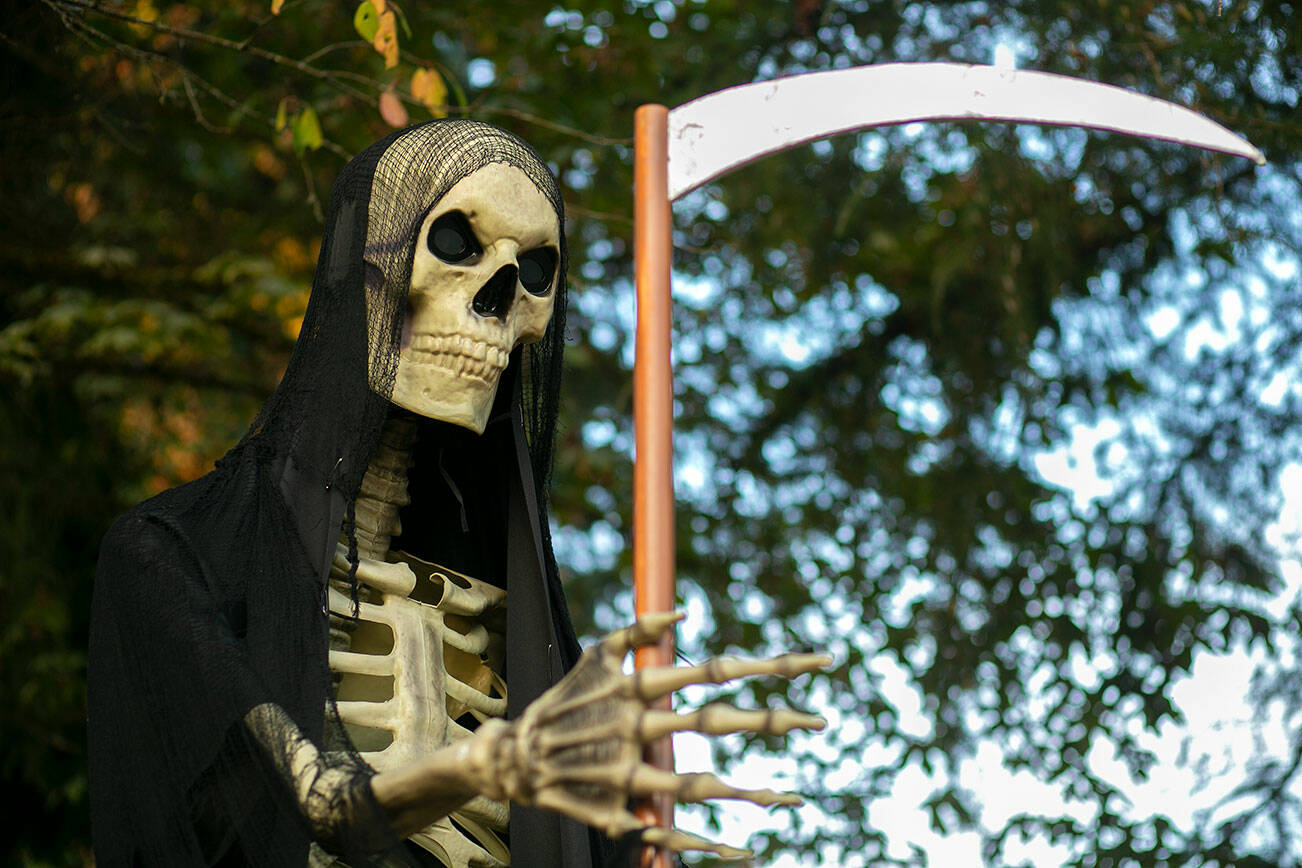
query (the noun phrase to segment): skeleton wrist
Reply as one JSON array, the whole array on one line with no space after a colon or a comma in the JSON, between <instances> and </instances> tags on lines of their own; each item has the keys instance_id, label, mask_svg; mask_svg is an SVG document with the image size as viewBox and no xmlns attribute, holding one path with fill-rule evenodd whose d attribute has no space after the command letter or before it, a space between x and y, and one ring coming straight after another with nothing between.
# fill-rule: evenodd
<instances>
[{"instance_id":1,"label":"skeleton wrist","mask_svg":"<svg viewBox=\"0 0 1302 868\"><path fill-rule=\"evenodd\" d=\"M295 796L301 815L313 838L335 854L379 853L392 844L392 834L386 817L372 795L370 781L373 772L346 755L321 753L280 706L265 702L246 714L245 725L266 758Z\"/></svg>"},{"instance_id":2,"label":"skeleton wrist","mask_svg":"<svg viewBox=\"0 0 1302 868\"><path fill-rule=\"evenodd\" d=\"M393 843L393 834L383 813L378 807L370 790L370 774L343 769L328 769L319 775L301 805L314 839L329 851L340 855L376 853L381 852Z\"/></svg>"},{"instance_id":3,"label":"skeleton wrist","mask_svg":"<svg viewBox=\"0 0 1302 868\"><path fill-rule=\"evenodd\" d=\"M531 804L532 788L526 786L528 775L523 773L528 766L527 757L523 755L523 741L520 737L519 723L495 719L483 722L467 745L471 775L479 792L490 799L501 801L511 800L521 804Z\"/></svg>"}]
</instances>

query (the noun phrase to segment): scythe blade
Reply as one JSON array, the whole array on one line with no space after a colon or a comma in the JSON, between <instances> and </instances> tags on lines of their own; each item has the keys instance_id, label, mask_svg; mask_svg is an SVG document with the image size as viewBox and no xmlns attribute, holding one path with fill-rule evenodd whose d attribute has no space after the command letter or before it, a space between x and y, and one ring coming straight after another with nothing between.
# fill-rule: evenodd
<instances>
[{"instance_id":1,"label":"scythe blade","mask_svg":"<svg viewBox=\"0 0 1302 868\"><path fill-rule=\"evenodd\" d=\"M733 169L769 153L835 134L884 125L931 120L993 120L1087 127L1161 139L1242 156L1263 164L1264 156L1247 141L1200 114L1176 104L1109 85L1050 73L951 63L894 63L797 75L729 88L693 100L669 111L669 196L672 200Z\"/></svg>"}]
</instances>

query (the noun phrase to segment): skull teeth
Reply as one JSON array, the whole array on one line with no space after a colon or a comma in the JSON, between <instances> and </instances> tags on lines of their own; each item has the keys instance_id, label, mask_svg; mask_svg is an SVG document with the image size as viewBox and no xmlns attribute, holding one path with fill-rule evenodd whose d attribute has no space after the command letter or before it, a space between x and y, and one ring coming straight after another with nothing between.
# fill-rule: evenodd
<instances>
[{"instance_id":1,"label":"skull teeth","mask_svg":"<svg viewBox=\"0 0 1302 868\"><path fill-rule=\"evenodd\" d=\"M408 352L420 363L434 365L452 370L456 375L494 382L508 364L509 353L505 348L463 335L421 335L414 338Z\"/></svg>"}]
</instances>

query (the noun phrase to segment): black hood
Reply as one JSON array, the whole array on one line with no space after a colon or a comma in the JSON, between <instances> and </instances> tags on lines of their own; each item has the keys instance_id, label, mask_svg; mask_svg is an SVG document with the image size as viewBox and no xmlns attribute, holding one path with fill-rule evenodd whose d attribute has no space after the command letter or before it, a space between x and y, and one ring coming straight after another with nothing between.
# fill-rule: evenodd
<instances>
[{"instance_id":1,"label":"black hood","mask_svg":"<svg viewBox=\"0 0 1302 868\"><path fill-rule=\"evenodd\" d=\"M298 727L352 775L369 775L333 714L327 661L328 621L323 604L332 551L341 531L350 536L352 506L390 406L416 238L424 217L457 181L489 163L505 163L523 171L552 204L563 229L563 206L555 180L534 151L504 130L468 120L439 120L391 134L351 160L334 187L308 309L285 376L241 441L205 477L140 504L117 521L103 543L95 584L88 696L93 820L97 858L100 865L304 864L309 840L283 784L262 759L240 723L251 708L266 701L283 707ZM512 354L488 427L481 438L423 421L402 545L437 562L441 556L508 588L509 714L513 715L571 666L579 653L553 558L546 514L546 487L556 423L565 304L563 240L555 312L545 338ZM514 865L592 865L587 830L557 816L512 809ZM474 494L456 507L453 526L443 519L456 490ZM451 483L429 476L439 461L457 468Z\"/></svg>"}]
</instances>

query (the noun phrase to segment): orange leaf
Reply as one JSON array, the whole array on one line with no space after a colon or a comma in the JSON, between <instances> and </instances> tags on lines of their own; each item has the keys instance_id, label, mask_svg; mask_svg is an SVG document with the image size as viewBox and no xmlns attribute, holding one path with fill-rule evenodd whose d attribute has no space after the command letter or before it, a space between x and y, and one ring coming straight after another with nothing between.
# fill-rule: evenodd
<instances>
[{"instance_id":1,"label":"orange leaf","mask_svg":"<svg viewBox=\"0 0 1302 868\"><path fill-rule=\"evenodd\" d=\"M413 97L423 103L434 117L442 117L446 114L445 107L447 92L446 85L438 72L430 69L420 68L413 73L410 86Z\"/></svg>"},{"instance_id":2,"label":"orange leaf","mask_svg":"<svg viewBox=\"0 0 1302 868\"><path fill-rule=\"evenodd\" d=\"M284 4L285 0L272 0L271 5L271 15L278 15Z\"/></svg>"},{"instance_id":3,"label":"orange leaf","mask_svg":"<svg viewBox=\"0 0 1302 868\"><path fill-rule=\"evenodd\" d=\"M382 118L391 126L398 128L406 126L409 119L408 112L395 92L390 88L381 93L379 99L379 110Z\"/></svg>"},{"instance_id":4,"label":"orange leaf","mask_svg":"<svg viewBox=\"0 0 1302 868\"><path fill-rule=\"evenodd\" d=\"M384 57L386 69L396 67L399 61L399 46L396 28L396 17L392 11L386 11L380 14L378 27L373 43L374 49Z\"/></svg>"}]
</instances>

